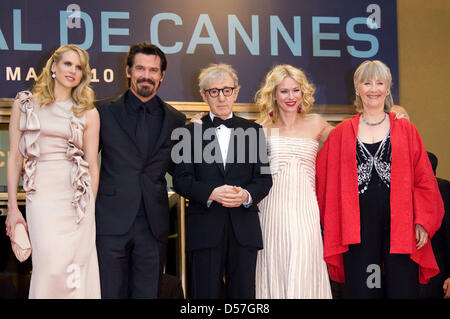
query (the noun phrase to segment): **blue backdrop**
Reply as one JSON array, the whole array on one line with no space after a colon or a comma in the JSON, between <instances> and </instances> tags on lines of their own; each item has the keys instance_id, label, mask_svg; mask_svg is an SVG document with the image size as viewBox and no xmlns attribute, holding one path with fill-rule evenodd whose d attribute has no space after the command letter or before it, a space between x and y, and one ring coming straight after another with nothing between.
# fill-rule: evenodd
<instances>
[{"instance_id":1,"label":"blue backdrop","mask_svg":"<svg viewBox=\"0 0 450 319\"><path fill-rule=\"evenodd\" d=\"M137 1L110 0L106 1L76 0L66 1L32 1L2 0L0 6L0 97L14 97L16 92L30 87L53 50L63 44L71 43L78 44L89 52L94 73L93 87L99 99L117 94L127 88L124 66L124 59L130 44L140 41L149 41L159 45L168 56L168 71L159 93L163 99L173 101L200 101L196 80L200 68L210 63L223 62L232 64L238 71L241 87L239 102L252 102L254 95L267 71L275 64L286 63L302 68L317 88L316 104L351 104L353 97L352 75L357 66L366 59L378 59L383 61L391 68L394 84L392 91L396 103L398 98L397 17L395 0L276 0L231 0L222 2L199 0L173 1L167 0Z\"/></svg>"}]
</instances>

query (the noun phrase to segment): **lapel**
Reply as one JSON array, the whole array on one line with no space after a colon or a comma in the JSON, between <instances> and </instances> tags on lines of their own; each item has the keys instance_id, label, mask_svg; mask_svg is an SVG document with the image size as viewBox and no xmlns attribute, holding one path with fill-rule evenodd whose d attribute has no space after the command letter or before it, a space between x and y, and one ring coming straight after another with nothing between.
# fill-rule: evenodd
<instances>
[{"instance_id":1,"label":"lapel","mask_svg":"<svg viewBox=\"0 0 450 319\"><path fill-rule=\"evenodd\" d=\"M126 134L130 139L138 151L139 151L135 135L135 129L128 119L128 115L126 111L125 101L125 97L128 92L126 92L120 96L109 105L111 112L115 118L120 127L124 130Z\"/></svg>"},{"instance_id":2,"label":"lapel","mask_svg":"<svg viewBox=\"0 0 450 319\"><path fill-rule=\"evenodd\" d=\"M226 163L225 170L224 174L227 175L234 166L234 165L237 161L237 147L236 143L237 141L235 132L236 128L243 128L242 122L241 121L239 117L235 116L235 114L233 114L233 118L234 128L231 132L230 139L228 146L228 150Z\"/></svg>"},{"instance_id":3,"label":"lapel","mask_svg":"<svg viewBox=\"0 0 450 319\"><path fill-rule=\"evenodd\" d=\"M170 110L168 105L157 96L156 97L158 102L162 107L164 113L163 118L163 123L160 132L153 132L151 133L158 134L159 134L158 139L154 148L154 149L150 150L150 154L147 159L148 163L151 159L155 154L155 153L161 146L166 139L167 135L169 131L169 128L173 127L173 117L169 115Z\"/></svg>"},{"instance_id":4,"label":"lapel","mask_svg":"<svg viewBox=\"0 0 450 319\"><path fill-rule=\"evenodd\" d=\"M209 141L202 138L203 143L202 152L208 143L216 143L216 148L215 146L214 150L220 152L213 155L216 157L218 156L221 160L221 151L220 146L216 132L214 132L214 141ZM204 134L204 131L211 128L215 130L215 129L211 120L209 113L208 114L204 116L201 120L203 124L202 125L202 134ZM220 171L222 175L225 175L225 169L223 163L220 161L215 160L214 163L216 164ZM230 140L231 142L231 137Z\"/></svg>"},{"instance_id":5,"label":"lapel","mask_svg":"<svg viewBox=\"0 0 450 319\"><path fill-rule=\"evenodd\" d=\"M232 129L228 146L228 150L225 168L224 169L224 175L227 175L232 167L236 159L235 152L236 150L234 140L234 129Z\"/></svg>"}]
</instances>

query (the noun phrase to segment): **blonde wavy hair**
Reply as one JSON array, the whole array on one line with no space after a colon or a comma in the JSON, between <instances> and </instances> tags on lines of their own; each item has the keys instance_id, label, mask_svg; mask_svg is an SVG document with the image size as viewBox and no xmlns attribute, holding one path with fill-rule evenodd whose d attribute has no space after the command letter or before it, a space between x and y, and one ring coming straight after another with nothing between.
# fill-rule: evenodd
<instances>
[{"instance_id":1,"label":"blonde wavy hair","mask_svg":"<svg viewBox=\"0 0 450 319\"><path fill-rule=\"evenodd\" d=\"M382 62L378 60L370 61L372 60L366 60L358 67L354 74L354 79L353 77L355 93L358 85L368 80L376 79L381 80L386 83L389 93L392 85L392 76L389 68ZM392 94L390 93L385 97L384 108L384 112L390 112L394 103L393 102ZM361 97L359 95L355 95L354 104L357 112L363 112L363 105Z\"/></svg>"},{"instance_id":2,"label":"blonde wavy hair","mask_svg":"<svg viewBox=\"0 0 450 319\"><path fill-rule=\"evenodd\" d=\"M279 114L279 110L275 98L277 86L286 78L289 77L299 83L302 94L301 109L299 116L305 116L312 107L315 100L314 98L315 88L313 84L309 82L305 74L301 69L288 65L277 65L270 70L266 76L263 85L256 93L255 98L255 102L259 109L260 115L257 123L262 123L271 120L272 123L275 123Z\"/></svg>"},{"instance_id":3,"label":"blonde wavy hair","mask_svg":"<svg viewBox=\"0 0 450 319\"><path fill-rule=\"evenodd\" d=\"M70 44L68 45L64 45L58 48L47 61L44 67L32 89L33 96L37 98L41 106L49 105L55 101L54 91L55 87L54 80L51 76L52 72L51 70L53 63L57 64L61 60L63 55L70 50L74 51L79 54L82 70L82 76L79 84L72 89L71 96L75 103L72 107L73 113L78 117L88 110L94 108L94 104L93 104L95 97L94 92L90 86L91 78L91 69L89 65L89 56L87 52L75 45Z\"/></svg>"}]
</instances>

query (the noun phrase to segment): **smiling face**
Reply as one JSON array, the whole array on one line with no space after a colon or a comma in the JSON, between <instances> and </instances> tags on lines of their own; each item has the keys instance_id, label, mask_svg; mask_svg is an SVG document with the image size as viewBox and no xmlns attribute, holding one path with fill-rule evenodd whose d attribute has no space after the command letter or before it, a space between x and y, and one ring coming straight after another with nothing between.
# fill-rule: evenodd
<instances>
[{"instance_id":1,"label":"smiling face","mask_svg":"<svg viewBox=\"0 0 450 319\"><path fill-rule=\"evenodd\" d=\"M372 78L374 79L364 81L358 84L356 92L360 96L362 103L364 109L384 109L385 100L387 96L389 91L389 87L386 82L377 78Z\"/></svg>"},{"instance_id":2,"label":"smiling face","mask_svg":"<svg viewBox=\"0 0 450 319\"><path fill-rule=\"evenodd\" d=\"M161 61L159 56L155 55L149 55L141 53L137 53L134 57L134 61L131 67L126 66L126 72L127 76L130 80L130 89L138 98L144 102L148 101L155 96L160 84L164 78L165 71L161 71Z\"/></svg>"},{"instance_id":3,"label":"smiling face","mask_svg":"<svg viewBox=\"0 0 450 319\"><path fill-rule=\"evenodd\" d=\"M299 83L290 77L287 77L277 85L275 92L275 99L277 103L278 108L281 113L286 112L297 114L299 106L302 101L302 96L301 87Z\"/></svg>"},{"instance_id":4,"label":"smiling face","mask_svg":"<svg viewBox=\"0 0 450 319\"><path fill-rule=\"evenodd\" d=\"M62 88L63 89L72 89L76 87L80 83L83 73L79 54L76 51L70 50L62 54L61 59L57 62L52 63L51 71L55 74L55 90Z\"/></svg>"},{"instance_id":5,"label":"smiling face","mask_svg":"<svg viewBox=\"0 0 450 319\"><path fill-rule=\"evenodd\" d=\"M392 83L392 76L389 68L382 62L377 60L373 61L367 60L362 63L356 70L353 77L353 80L356 96L354 103L358 112L362 112L366 109L376 110L382 106L385 112L389 112L392 108L393 102L392 96L389 91Z\"/></svg>"},{"instance_id":6,"label":"smiling face","mask_svg":"<svg viewBox=\"0 0 450 319\"><path fill-rule=\"evenodd\" d=\"M226 119L230 115L232 111L233 105L237 98L239 90L239 87L236 87L233 92L230 96L224 96L222 90L217 97L211 97L208 92L204 92L204 90L201 90L200 93L205 103L209 105L211 112L222 119ZM208 90L214 88L218 89L222 89L226 87L231 88L235 87L233 79L227 74L223 74L223 75L215 79L211 79L205 89Z\"/></svg>"}]
</instances>

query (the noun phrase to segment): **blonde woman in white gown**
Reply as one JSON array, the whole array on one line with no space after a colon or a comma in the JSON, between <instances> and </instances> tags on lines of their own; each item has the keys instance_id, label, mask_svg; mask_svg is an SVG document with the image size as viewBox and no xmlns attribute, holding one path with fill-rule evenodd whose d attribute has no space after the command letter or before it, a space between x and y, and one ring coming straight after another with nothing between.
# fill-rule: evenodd
<instances>
[{"instance_id":1,"label":"blonde woman in white gown","mask_svg":"<svg viewBox=\"0 0 450 319\"><path fill-rule=\"evenodd\" d=\"M268 196L259 203L264 249L258 252L256 275L256 298L260 299L273 298L277 299L298 298L332 298L331 289L326 264L323 259L323 244L321 234L319 211L315 191L315 162L320 140L324 142L332 128L319 114L307 114L313 104L314 87L310 84L302 71L289 65L280 65L274 67L267 75L263 86L257 93L255 99L260 111L260 117L258 121L266 130L269 156L273 179L273 186Z\"/></svg>"}]
</instances>

